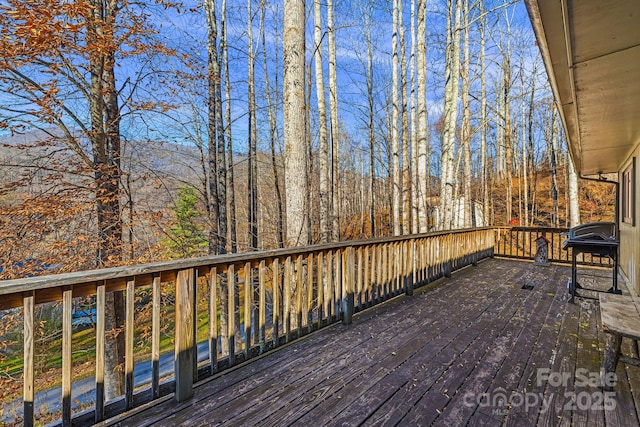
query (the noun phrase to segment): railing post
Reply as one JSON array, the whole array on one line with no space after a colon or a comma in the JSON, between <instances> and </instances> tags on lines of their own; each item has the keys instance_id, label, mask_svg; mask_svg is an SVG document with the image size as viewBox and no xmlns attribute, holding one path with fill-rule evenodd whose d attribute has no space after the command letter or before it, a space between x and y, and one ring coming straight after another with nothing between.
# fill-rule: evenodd
<instances>
[{"instance_id":1,"label":"railing post","mask_svg":"<svg viewBox=\"0 0 640 427\"><path fill-rule=\"evenodd\" d=\"M178 272L176 280L175 334L175 380L176 384L175 399L178 403L193 397L193 392L194 366L193 362L194 358L195 326L195 269L183 270Z\"/></svg>"},{"instance_id":2,"label":"railing post","mask_svg":"<svg viewBox=\"0 0 640 427\"><path fill-rule=\"evenodd\" d=\"M34 426L34 331L34 316L35 294L33 291L23 297L24 339L24 351L23 370L24 374L23 395L23 420L25 426Z\"/></svg>"},{"instance_id":3,"label":"railing post","mask_svg":"<svg viewBox=\"0 0 640 427\"><path fill-rule=\"evenodd\" d=\"M352 318L354 310L354 292L355 288L354 283L354 251L353 247L348 247L343 251L342 276L343 282L342 289L343 287L342 300L342 323L349 326L352 322Z\"/></svg>"}]
</instances>

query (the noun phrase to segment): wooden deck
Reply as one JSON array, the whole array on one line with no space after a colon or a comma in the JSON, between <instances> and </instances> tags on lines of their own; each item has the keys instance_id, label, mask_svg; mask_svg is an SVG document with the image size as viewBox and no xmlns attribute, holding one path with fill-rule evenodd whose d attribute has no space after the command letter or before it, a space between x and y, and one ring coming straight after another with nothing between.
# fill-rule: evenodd
<instances>
[{"instance_id":1,"label":"wooden deck","mask_svg":"<svg viewBox=\"0 0 640 427\"><path fill-rule=\"evenodd\" d=\"M110 422L122 426L286 425L396 425L425 426L490 425L525 426L530 425L637 426L640 403L640 368L619 366L613 394L604 396L601 388L587 384L586 378L599 372L604 340L600 327L600 317L597 301L578 298L576 304L568 303L567 281L571 270L564 266L541 267L525 262L490 259L474 267L469 267L410 297L399 297L382 306L356 315L351 326L336 325L317 332L299 341L203 382L196 388L194 398L178 404L170 396ZM611 285L599 277L589 277L579 275L580 284L605 288ZM588 270L588 276L605 276L610 271Z\"/></svg>"}]
</instances>

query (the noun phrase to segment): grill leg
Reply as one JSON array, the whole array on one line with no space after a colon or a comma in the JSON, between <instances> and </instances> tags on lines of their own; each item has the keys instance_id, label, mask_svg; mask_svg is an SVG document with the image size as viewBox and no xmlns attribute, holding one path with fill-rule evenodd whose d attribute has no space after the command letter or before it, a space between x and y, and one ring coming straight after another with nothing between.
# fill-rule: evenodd
<instances>
[{"instance_id":1,"label":"grill leg","mask_svg":"<svg viewBox=\"0 0 640 427\"><path fill-rule=\"evenodd\" d=\"M571 297L569 301L570 303L574 303L575 299L577 283L577 254L575 248L572 251L572 272L570 289Z\"/></svg>"}]
</instances>

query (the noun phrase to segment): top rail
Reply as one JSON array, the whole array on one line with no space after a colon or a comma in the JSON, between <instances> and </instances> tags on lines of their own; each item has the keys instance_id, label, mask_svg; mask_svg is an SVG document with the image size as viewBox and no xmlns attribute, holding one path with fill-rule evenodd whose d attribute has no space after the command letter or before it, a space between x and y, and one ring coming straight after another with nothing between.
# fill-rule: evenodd
<instances>
[{"instance_id":1,"label":"top rail","mask_svg":"<svg viewBox=\"0 0 640 427\"><path fill-rule=\"evenodd\" d=\"M464 234L473 231L494 230L490 227L467 229L427 233L406 236L384 237L369 239L356 240L289 248L232 254L218 255L180 260L175 260L128 266L124 266L67 273L47 275L18 279L0 280L0 297L18 293L70 286L78 286L105 281L109 287L116 288L120 285L125 285L128 278L147 276L150 284L154 273L175 274L179 271L187 269L229 265L242 265L247 262L256 263L263 259L283 258L287 256L293 256L338 250L348 247L363 247L368 245L387 244L395 243L413 239L434 238L439 236ZM19 307L21 302L0 299L0 309ZM82 294L74 292L75 297Z\"/></svg>"}]
</instances>

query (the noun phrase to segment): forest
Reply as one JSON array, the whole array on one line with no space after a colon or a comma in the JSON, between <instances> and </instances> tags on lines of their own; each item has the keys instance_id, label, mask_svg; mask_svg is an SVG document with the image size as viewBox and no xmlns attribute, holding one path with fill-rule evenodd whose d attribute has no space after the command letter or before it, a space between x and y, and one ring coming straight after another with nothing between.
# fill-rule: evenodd
<instances>
[{"instance_id":1,"label":"forest","mask_svg":"<svg viewBox=\"0 0 640 427\"><path fill-rule=\"evenodd\" d=\"M607 187L581 186L581 196L534 37L522 3L495 1L336 2L307 2L300 27L303 44L301 103L290 118L285 117L287 65L284 31L291 16L279 2L155 2L147 4L113 1L44 2L3 1L0 78L1 258L4 278L32 275L46 264L60 272L104 266L376 236L406 234L493 224L566 226L570 224L569 199L580 200L583 214L598 220L609 211L613 199ZM284 141L288 124L301 121L292 142Z\"/></svg>"},{"instance_id":2,"label":"forest","mask_svg":"<svg viewBox=\"0 0 640 427\"><path fill-rule=\"evenodd\" d=\"M0 10L0 280L184 258L489 225L562 227L612 218L616 196L612 186L579 179L568 154L561 123L524 4L508 0L394 0L390 2L345 0L229 1L225 0L132 2L124 0L2 0ZM0 328L0 356L4 379L12 380L10 368L17 313L3 316ZM115 314L122 308L122 292L113 292L106 302ZM41 337L52 333L44 319L37 329ZM118 330L118 318L107 319L107 330ZM5 387L0 395L13 397L15 391Z\"/></svg>"}]
</instances>

